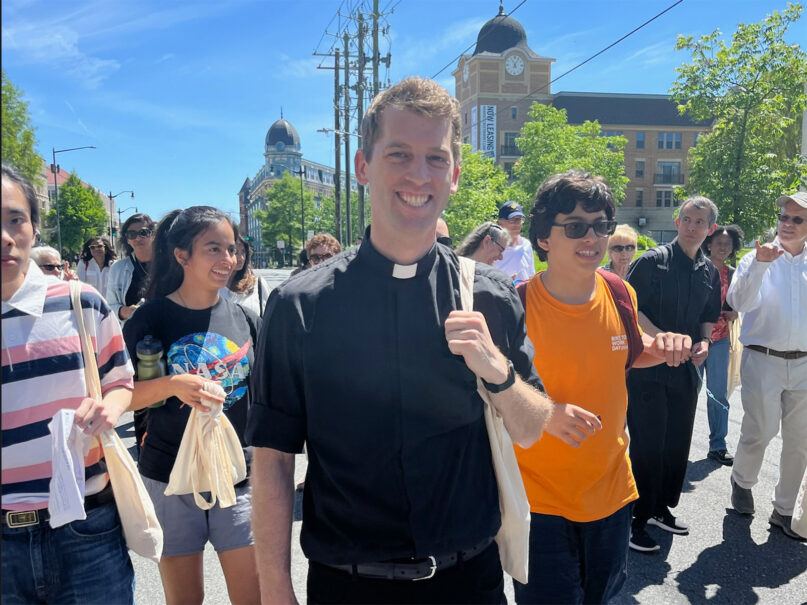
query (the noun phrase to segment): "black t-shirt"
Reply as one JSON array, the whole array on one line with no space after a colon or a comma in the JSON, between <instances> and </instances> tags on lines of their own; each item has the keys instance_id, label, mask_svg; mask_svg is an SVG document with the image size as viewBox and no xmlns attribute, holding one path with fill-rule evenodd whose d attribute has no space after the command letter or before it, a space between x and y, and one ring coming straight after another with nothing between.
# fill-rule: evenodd
<instances>
[{"instance_id":1,"label":"black t-shirt","mask_svg":"<svg viewBox=\"0 0 807 605\"><path fill-rule=\"evenodd\" d=\"M435 245L419 262L408 279L393 277L393 263L381 255L366 236L361 245L291 278L271 294L257 348L260 364L255 373L255 402L250 411L247 440L252 445L293 453L306 446L309 459L303 502L302 548L309 559L330 564L362 563L401 557L441 554L467 548L497 533L500 523L498 497L482 403L476 389L476 378L462 358L449 352L443 325L450 311L460 308L459 259L445 246ZM542 385L532 364L533 348L526 336L523 309L509 277L488 265L476 264L474 308L484 314L493 339L523 378L538 387Z\"/></svg>"},{"instance_id":2,"label":"black t-shirt","mask_svg":"<svg viewBox=\"0 0 807 605\"><path fill-rule=\"evenodd\" d=\"M136 259L133 253L128 259L134 266L130 284L125 294L124 302L128 306L138 304L145 296L147 281L149 263L142 263Z\"/></svg>"},{"instance_id":3,"label":"black t-shirt","mask_svg":"<svg viewBox=\"0 0 807 605\"><path fill-rule=\"evenodd\" d=\"M160 340L163 348L163 357L169 375L189 373L218 381L228 395L223 409L245 446L244 436L248 410L251 401L250 390L251 374L254 368L254 352L253 339L260 327L260 320L254 313L222 298L213 307L202 310L187 309L163 297L148 301L124 324L123 332L128 351L136 367L136 344L148 334ZM139 469L144 476L160 481L168 482L191 409L175 397L170 397L163 406L149 409L146 437L138 461ZM251 452L245 448L247 462L251 460Z\"/></svg>"}]
</instances>

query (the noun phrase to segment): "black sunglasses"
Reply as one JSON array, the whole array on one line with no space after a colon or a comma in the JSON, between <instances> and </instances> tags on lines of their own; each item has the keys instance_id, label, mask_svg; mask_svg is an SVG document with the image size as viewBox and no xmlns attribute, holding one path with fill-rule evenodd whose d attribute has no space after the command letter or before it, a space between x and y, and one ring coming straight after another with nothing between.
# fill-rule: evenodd
<instances>
[{"instance_id":1,"label":"black sunglasses","mask_svg":"<svg viewBox=\"0 0 807 605\"><path fill-rule=\"evenodd\" d=\"M133 240L139 237L147 238L151 236L153 232L152 229L145 228L138 230L128 230L124 233L127 240Z\"/></svg>"},{"instance_id":2,"label":"black sunglasses","mask_svg":"<svg viewBox=\"0 0 807 605\"><path fill-rule=\"evenodd\" d=\"M805 219L800 216L794 216L783 214L778 214L777 217L779 222L786 223L790 222L795 225L799 225L803 224Z\"/></svg>"},{"instance_id":3,"label":"black sunglasses","mask_svg":"<svg viewBox=\"0 0 807 605\"><path fill-rule=\"evenodd\" d=\"M632 252L635 251L636 247L635 245L614 245L610 247L610 251L620 253L624 251Z\"/></svg>"},{"instance_id":4,"label":"black sunglasses","mask_svg":"<svg viewBox=\"0 0 807 605\"><path fill-rule=\"evenodd\" d=\"M102 244L98 244L96 245L91 245L87 247L91 250L101 249L103 249L106 247Z\"/></svg>"},{"instance_id":5,"label":"black sunglasses","mask_svg":"<svg viewBox=\"0 0 807 605\"><path fill-rule=\"evenodd\" d=\"M44 270L50 271L61 270L63 266L56 264L40 264L39 267Z\"/></svg>"},{"instance_id":6,"label":"black sunglasses","mask_svg":"<svg viewBox=\"0 0 807 605\"><path fill-rule=\"evenodd\" d=\"M592 223L580 222L581 221L567 223L563 224L553 223L553 226L563 227L567 238L572 239L581 239L587 234L589 229L592 228L596 235L603 237L612 235L616 229L617 223L615 220L607 220L603 221L596 221Z\"/></svg>"}]
</instances>

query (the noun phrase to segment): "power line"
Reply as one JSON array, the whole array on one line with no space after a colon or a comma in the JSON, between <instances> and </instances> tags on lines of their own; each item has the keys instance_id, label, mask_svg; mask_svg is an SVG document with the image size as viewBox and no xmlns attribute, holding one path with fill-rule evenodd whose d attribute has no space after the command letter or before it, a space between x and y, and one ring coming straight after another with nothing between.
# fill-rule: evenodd
<instances>
[{"instance_id":1,"label":"power line","mask_svg":"<svg viewBox=\"0 0 807 605\"><path fill-rule=\"evenodd\" d=\"M489 30L486 34L470 45L457 56L453 59L436 73L433 75L431 79L436 79L438 75L442 73L447 68L452 66L458 60L469 50L473 47L479 42L483 40L492 33ZM506 15L508 17L517 11L521 6L525 4L527 0L522 0L517 6ZM399 0L399 2L403 0Z\"/></svg>"}]
</instances>

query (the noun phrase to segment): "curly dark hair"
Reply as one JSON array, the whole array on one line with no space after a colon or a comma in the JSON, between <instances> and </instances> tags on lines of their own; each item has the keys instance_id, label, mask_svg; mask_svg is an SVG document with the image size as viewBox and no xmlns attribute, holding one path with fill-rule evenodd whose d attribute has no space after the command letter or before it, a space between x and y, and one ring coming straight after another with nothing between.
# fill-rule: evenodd
<instances>
[{"instance_id":1,"label":"curly dark hair","mask_svg":"<svg viewBox=\"0 0 807 605\"><path fill-rule=\"evenodd\" d=\"M732 241L732 251L729 258L734 258L737 253L743 248L744 234L741 228L734 223L729 225L717 226L713 233L706 237L701 247L702 251L708 256L711 256L710 249L711 243L716 236L723 234L729 235Z\"/></svg>"},{"instance_id":2,"label":"curly dark hair","mask_svg":"<svg viewBox=\"0 0 807 605\"><path fill-rule=\"evenodd\" d=\"M104 236L97 236L89 239L85 242L80 255L80 259L88 263L93 257L90 248L91 245L95 245L99 243L103 244L105 251L104 263L101 269L110 265L117 259L117 255L110 241Z\"/></svg>"}]
</instances>

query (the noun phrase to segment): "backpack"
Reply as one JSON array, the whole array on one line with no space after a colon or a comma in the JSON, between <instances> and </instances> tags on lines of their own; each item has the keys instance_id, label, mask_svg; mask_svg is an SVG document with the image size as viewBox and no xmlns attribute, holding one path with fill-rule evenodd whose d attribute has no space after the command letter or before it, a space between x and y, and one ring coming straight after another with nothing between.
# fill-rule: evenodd
<instances>
[{"instance_id":1,"label":"backpack","mask_svg":"<svg viewBox=\"0 0 807 605\"><path fill-rule=\"evenodd\" d=\"M625 282L618 275L598 267L597 272L603 278L611 293L624 328L628 343L628 356L625 368L627 372L643 352L644 348L637 322L636 314ZM527 306L526 291L528 281L523 281L515 287L525 311Z\"/></svg>"}]
</instances>

